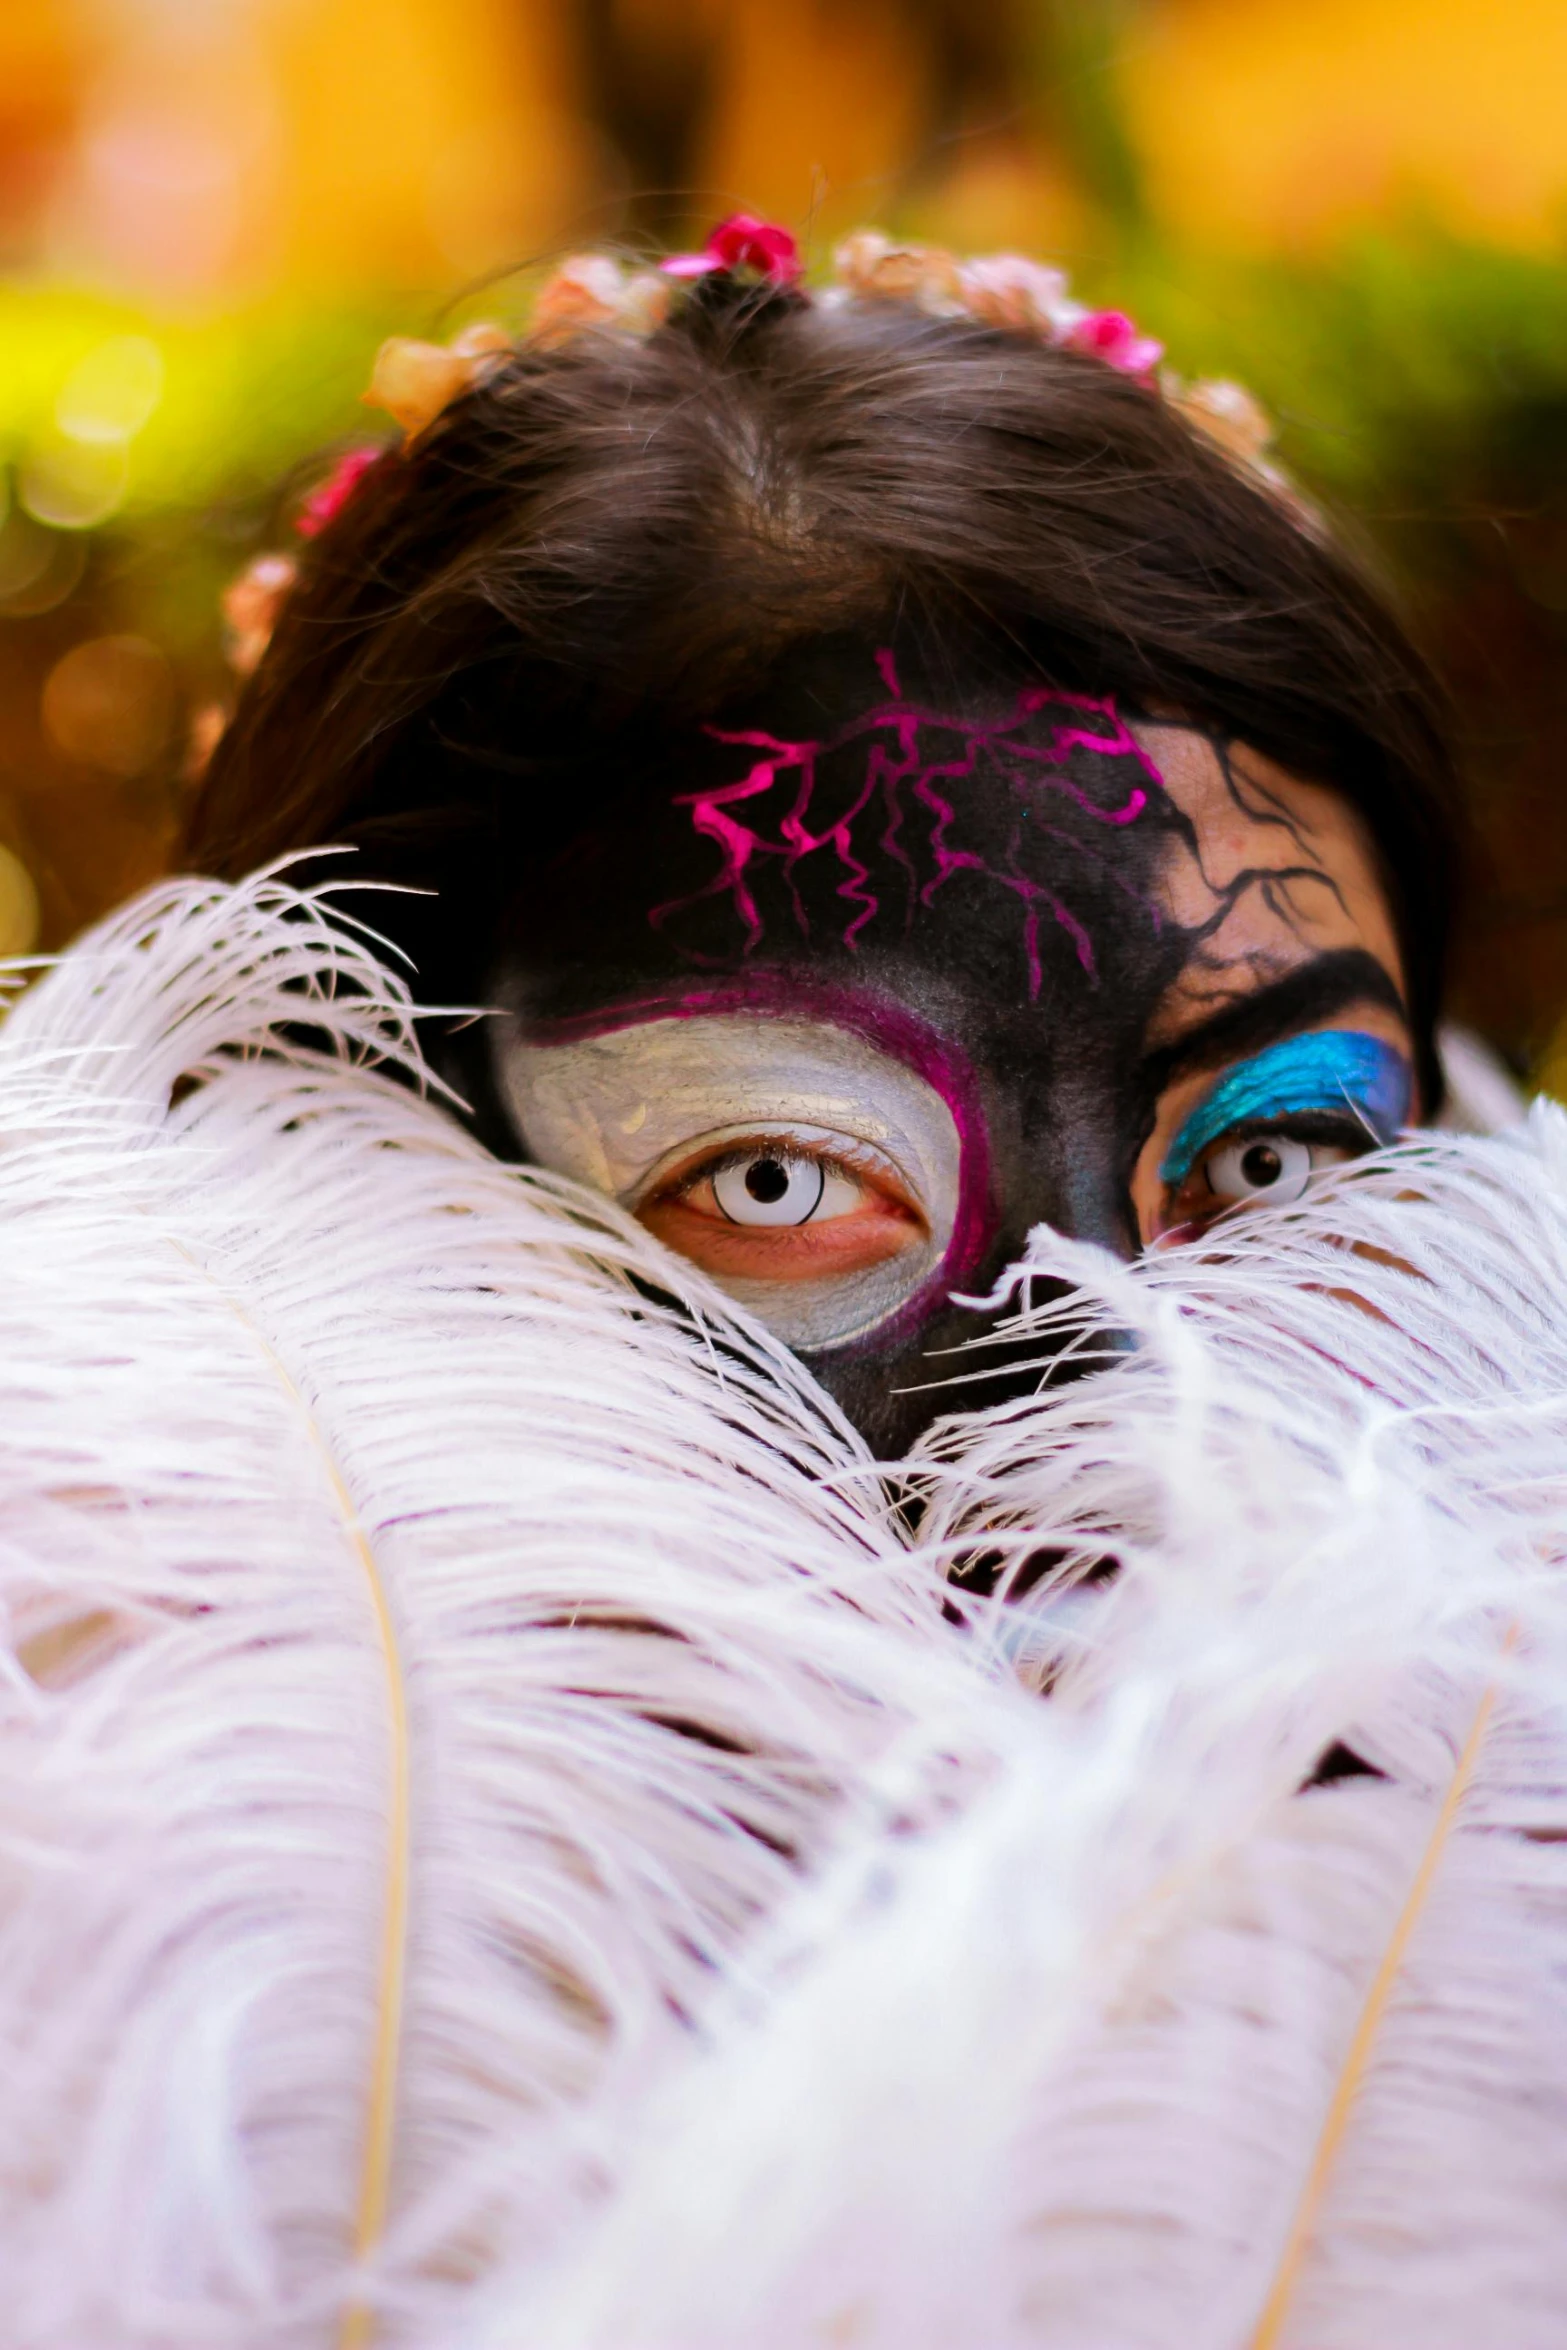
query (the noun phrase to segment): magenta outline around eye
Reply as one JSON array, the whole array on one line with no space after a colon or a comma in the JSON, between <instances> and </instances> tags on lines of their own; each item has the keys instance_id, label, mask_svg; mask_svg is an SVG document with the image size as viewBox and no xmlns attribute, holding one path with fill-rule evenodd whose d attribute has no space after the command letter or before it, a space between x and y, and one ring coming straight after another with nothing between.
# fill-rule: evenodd
<instances>
[{"instance_id":1,"label":"magenta outline around eye","mask_svg":"<svg viewBox=\"0 0 1567 2350\"><path fill-rule=\"evenodd\" d=\"M1023 938L1030 1001L1037 1000L1042 982L1038 928L1043 908L1068 935L1084 973L1097 984L1093 944L1082 922L1047 885L1020 870L1021 820L1009 838L1006 867L998 867L948 840L959 810L936 786L970 780L981 751L989 751L1016 794L1043 769L1058 770L1075 748L1134 760L1147 782L1162 793L1164 778L1110 701L1036 685L1021 689L1006 719L976 723L922 708L904 699L891 649L879 648L874 660L890 700L879 703L829 738L790 741L759 730L703 729L712 740L761 752L741 778L675 797L674 805L690 808L693 828L715 842L722 861L715 877L696 892L652 907L646 919L656 931L678 912L727 892L746 935L741 955L748 957L762 941L765 927L747 873L755 857L780 857L797 929L809 937L809 923L795 877L803 858L830 845L844 874L834 893L855 910L843 929L841 944L855 952L860 933L881 910L867 864L854 847L854 826L879 796L886 817L877 845L908 874L909 920L956 871L970 870L1016 894L1025 906ZM878 729L891 729L894 744L871 743L859 792L846 812L816 832L809 822L819 759ZM1097 822L1117 827L1133 823L1148 805L1149 791L1134 782L1120 808L1105 809L1058 771L1047 780ZM901 838L907 811L899 792L903 786L931 815L928 845L936 870L922 887ZM1011 739L1019 726L1052 705L1108 721L1110 732L1093 732L1084 724L1060 726L1046 747ZM797 777L792 803L777 821L775 840L732 812L747 802L765 800L781 776ZM921 760L917 737L922 725L963 736L963 754L945 761ZM695 963L714 960L692 951Z\"/></svg>"},{"instance_id":2,"label":"magenta outline around eye","mask_svg":"<svg viewBox=\"0 0 1567 2350\"><path fill-rule=\"evenodd\" d=\"M856 1035L912 1071L936 1092L952 1116L959 1140L959 1187L952 1231L940 1262L905 1303L859 1341L846 1342L843 1353L856 1344L880 1348L919 1326L934 1303L970 1277L983 1258L995 1230L988 1137L974 1068L960 1049L904 1007L845 988L758 970L735 980L695 989L672 988L622 1001L597 1011L521 1024L528 1043L542 1048L582 1041L655 1021L748 1012L771 1018L814 1019Z\"/></svg>"}]
</instances>

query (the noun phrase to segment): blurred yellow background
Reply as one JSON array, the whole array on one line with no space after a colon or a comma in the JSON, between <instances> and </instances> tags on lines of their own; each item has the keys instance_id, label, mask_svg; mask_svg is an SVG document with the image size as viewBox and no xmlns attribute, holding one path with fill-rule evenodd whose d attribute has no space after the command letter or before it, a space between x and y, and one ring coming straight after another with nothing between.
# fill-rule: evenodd
<instances>
[{"instance_id":1,"label":"blurred yellow background","mask_svg":"<svg viewBox=\"0 0 1567 2350\"><path fill-rule=\"evenodd\" d=\"M1567 1069L1555 1039L1567 1001L1567 804L1557 774L1567 690L1567 0L0 0L0 952L53 945L164 866L192 780L191 727L230 691L216 602L224 579L281 532L282 502L320 456L366 434L356 397L382 334L428 330L480 282L583 244L697 241L714 218L741 205L794 225L812 254L867 220L971 249L1017 246L1064 263L1087 295L1130 308L1185 368L1237 372L1275 408L1291 464L1377 545L1443 662L1460 701L1476 831L1457 982L1461 1007L1532 1071ZM480 307L517 315L526 278L489 286Z\"/></svg>"}]
</instances>

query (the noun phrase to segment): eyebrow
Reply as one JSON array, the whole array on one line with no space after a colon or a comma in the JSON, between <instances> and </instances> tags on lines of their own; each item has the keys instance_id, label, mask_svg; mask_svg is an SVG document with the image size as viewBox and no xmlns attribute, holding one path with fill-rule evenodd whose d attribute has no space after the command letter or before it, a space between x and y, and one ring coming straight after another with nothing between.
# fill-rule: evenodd
<instances>
[{"instance_id":1,"label":"eyebrow","mask_svg":"<svg viewBox=\"0 0 1567 2350\"><path fill-rule=\"evenodd\" d=\"M1144 1079L1156 1096L1179 1078L1214 1069L1272 1043L1289 1030L1332 1017L1356 1004L1374 1004L1407 1019L1405 1000L1385 967L1364 948L1345 948L1324 953L1238 1000L1233 1000L1168 1044L1149 1053L1144 1060Z\"/></svg>"}]
</instances>

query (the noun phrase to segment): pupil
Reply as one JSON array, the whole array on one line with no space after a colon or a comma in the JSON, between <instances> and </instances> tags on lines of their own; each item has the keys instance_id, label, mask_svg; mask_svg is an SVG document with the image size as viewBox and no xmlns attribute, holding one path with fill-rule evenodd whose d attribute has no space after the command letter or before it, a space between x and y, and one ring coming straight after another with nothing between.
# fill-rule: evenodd
<instances>
[{"instance_id":1,"label":"pupil","mask_svg":"<svg viewBox=\"0 0 1567 2350\"><path fill-rule=\"evenodd\" d=\"M1277 1181L1282 1171L1282 1161L1278 1150L1271 1144L1259 1141L1248 1146L1241 1159L1241 1171L1246 1181L1259 1188L1270 1186Z\"/></svg>"},{"instance_id":2,"label":"pupil","mask_svg":"<svg viewBox=\"0 0 1567 2350\"><path fill-rule=\"evenodd\" d=\"M774 1204L784 1196L789 1186L789 1175L786 1166L778 1159L768 1157L752 1161L746 1168L743 1179L745 1188L750 1197L759 1204L766 1205Z\"/></svg>"}]
</instances>

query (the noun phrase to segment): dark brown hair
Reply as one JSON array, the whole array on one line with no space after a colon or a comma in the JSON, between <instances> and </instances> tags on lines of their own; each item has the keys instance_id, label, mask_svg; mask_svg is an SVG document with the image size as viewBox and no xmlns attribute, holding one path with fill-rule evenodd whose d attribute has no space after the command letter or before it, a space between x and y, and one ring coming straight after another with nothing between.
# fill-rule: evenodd
<instances>
[{"instance_id":1,"label":"dark brown hair","mask_svg":"<svg viewBox=\"0 0 1567 2350\"><path fill-rule=\"evenodd\" d=\"M1355 803L1375 839L1406 955L1413 1021L1427 1068L1448 921L1450 766L1441 696L1387 601L1356 564L1241 475L1160 397L1096 359L891 302L829 309L715 276L644 342L594 334L550 352L524 345L402 454L384 458L313 548L269 650L216 754L185 844L192 866L232 877L294 847L355 842L361 871L435 888L437 902L379 901L416 960L426 1001L478 1001L520 862L614 815L662 745L760 688L782 654L817 637L896 631L919 638L926 672L989 667L1211 724Z\"/></svg>"}]
</instances>

